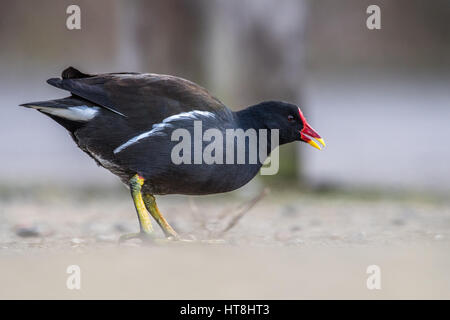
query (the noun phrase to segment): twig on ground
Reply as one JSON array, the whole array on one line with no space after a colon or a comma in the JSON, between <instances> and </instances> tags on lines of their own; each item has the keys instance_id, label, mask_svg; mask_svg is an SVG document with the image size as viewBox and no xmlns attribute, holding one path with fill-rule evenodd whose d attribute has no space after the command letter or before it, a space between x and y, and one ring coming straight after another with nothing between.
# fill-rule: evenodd
<instances>
[{"instance_id":1,"label":"twig on ground","mask_svg":"<svg viewBox=\"0 0 450 320\"><path fill-rule=\"evenodd\" d=\"M260 201L270 192L269 188L264 188L261 193L249 201L241 204L237 207L235 211L237 211L237 212L224 229L216 233L215 236L218 237L222 236L230 230L237 225L237 224L246 213L247 213Z\"/></svg>"}]
</instances>

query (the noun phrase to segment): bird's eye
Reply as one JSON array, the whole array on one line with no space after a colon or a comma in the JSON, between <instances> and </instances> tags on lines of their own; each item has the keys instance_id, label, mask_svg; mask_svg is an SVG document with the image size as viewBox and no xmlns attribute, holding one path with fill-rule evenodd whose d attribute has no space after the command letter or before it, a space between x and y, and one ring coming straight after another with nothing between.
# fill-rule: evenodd
<instances>
[{"instance_id":1,"label":"bird's eye","mask_svg":"<svg viewBox=\"0 0 450 320\"><path fill-rule=\"evenodd\" d=\"M294 116L290 115L288 117L288 121L291 122L293 122L295 120Z\"/></svg>"}]
</instances>

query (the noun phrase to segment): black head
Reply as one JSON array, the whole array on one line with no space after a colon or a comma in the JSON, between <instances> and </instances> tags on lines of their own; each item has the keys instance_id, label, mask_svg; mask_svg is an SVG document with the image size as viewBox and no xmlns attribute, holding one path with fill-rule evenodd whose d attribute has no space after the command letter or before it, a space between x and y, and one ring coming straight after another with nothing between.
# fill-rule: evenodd
<instances>
[{"instance_id":1,"label":"black head","mask_svg":"<svg viewBox=\"0 0 450 320\"><path fill-rule=\"evenodd\" d=\"M307 143L320 150L320 146L311 138L313 138L320 142L324 146L326 145L320 136L307 122L301 110L298 106L286 102L276 101L266 101L250 107L240 112L243 119L248 122L247 127L261 128L265 128L269 130L278 129L279 133L280 145L283 144L295 141L302 141Z\"/></svg>"}]
</instances>

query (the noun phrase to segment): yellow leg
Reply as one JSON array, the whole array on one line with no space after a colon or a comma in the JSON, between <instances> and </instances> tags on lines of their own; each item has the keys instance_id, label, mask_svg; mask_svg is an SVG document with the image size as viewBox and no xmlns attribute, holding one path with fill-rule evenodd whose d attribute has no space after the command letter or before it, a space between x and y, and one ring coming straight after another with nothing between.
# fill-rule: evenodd
<instances>
[{"instance_id":1,"label":"yellow leg","mask_svg":"<svg viewBox=\"0 0 450 320\"><path fill-rule=\"evenodd\" d=\"M152 237L153 231L153 226L152 228L149 212L147 211L145 203L144 203L141 190L144 183L144 179L137 174L130 179L130 189L131 193L138 217L140 228L140 233L137 233L122 235L119 240L119 243L126 240L135 238L148 239Z\"/></svg>"},{"instance_id":2,"label":"yellow leg","mask_svg":"<svg viewBox=\"0 0 450 320\"><path fill-rule=\"evenodd\" d=\"M143 200L145 204L147 209L162 229L166 237L172 237L176 239L180 239L178 235L175 231L165 219L158 209L155 198L153 195L149 194L144 194Z\"/></svg>"}]
</instances>

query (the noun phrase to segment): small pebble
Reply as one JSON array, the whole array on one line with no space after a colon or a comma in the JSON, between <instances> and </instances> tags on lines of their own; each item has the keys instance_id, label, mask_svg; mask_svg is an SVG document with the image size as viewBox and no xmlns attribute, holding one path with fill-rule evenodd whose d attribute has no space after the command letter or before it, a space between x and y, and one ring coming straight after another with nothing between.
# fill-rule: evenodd
<instances>
[{"instance_id":1,"label":"small pebble","mask_svg":"<svg viewBox=\"0 0 450 320\"><path fill-rule=\"evenodd\" d=\"M71 243L76 244L80 244L86 241L83 240L78 238L72 238L71 241Z\"/></svg>"},{"instance_id":2,"label":"small pebble","mask_svg":"<svg viewBox=\"0 0 450 320\"><path fill-rule=\"evenodd\" d=\"M440 234L436 234L434 237L434 240L441 240L445 237L444 236Z\"/></svg>"},{"instance_id":3,"label":"small pebble","mask_svg":"<svg viewBox=\"0 0 450 320\"><path fill-rule=\"evenodd\" d=\"M19 226L15 228L15 232L17 236L26 238L31 237L39 237L41 234L39 230L36 226Z\"/></svg>"}]
</instances>

